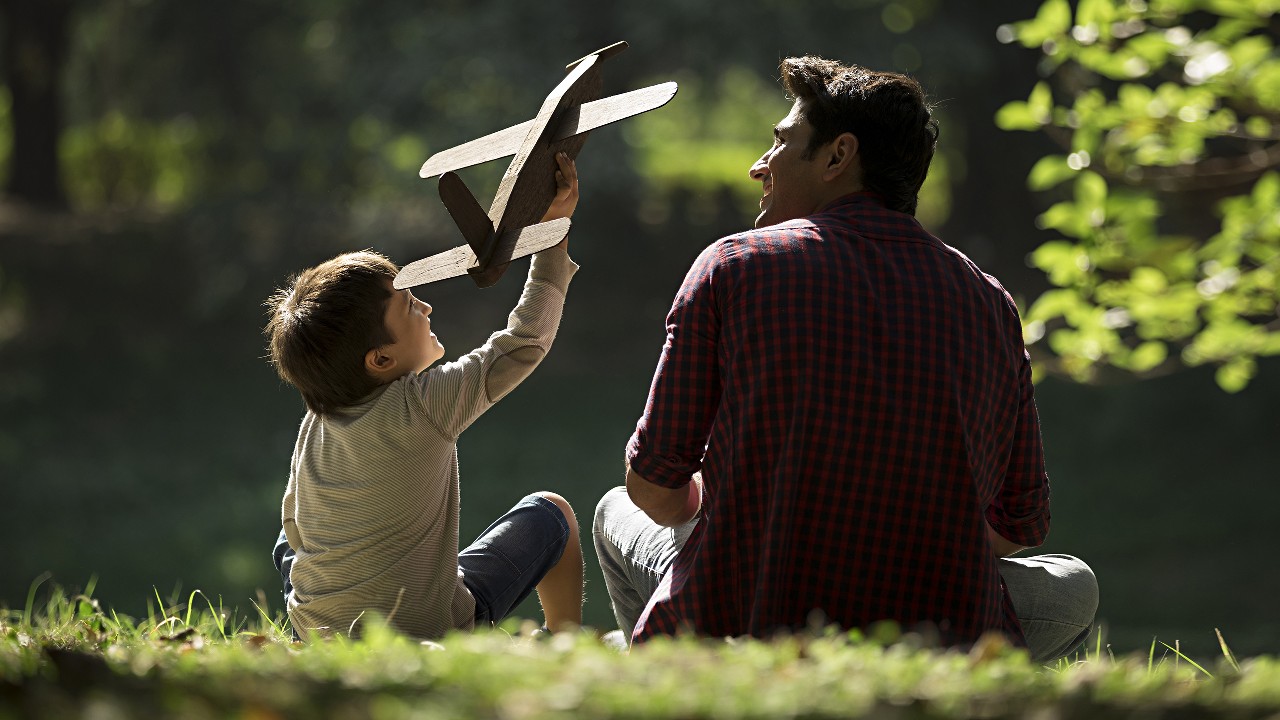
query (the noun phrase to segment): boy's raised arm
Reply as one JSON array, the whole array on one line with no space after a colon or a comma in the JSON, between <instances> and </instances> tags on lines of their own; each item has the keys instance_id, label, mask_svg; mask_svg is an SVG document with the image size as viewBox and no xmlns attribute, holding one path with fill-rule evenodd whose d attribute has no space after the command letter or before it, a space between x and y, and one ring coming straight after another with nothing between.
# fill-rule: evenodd
<instances>
[{"instance_id":1,"label":"boy's raised arm","mask_svg":"<svg viewBox=\"0 0 1280 720\"><path fill-rule=\"evenodd\" d=\"M542 360L554 340L559 324L569 283L578 266L567 256L567 236L559 244L534 255L520 300L509 316L506 328L491 335L484 345L454 361L431 369L419 377L424 405L435 426L445 435L455 438L481 414L524 380ZM557 194L541 221L571 217L580 198L575 163L561 152L557 157Z\"/></svg>"}]
</instances>

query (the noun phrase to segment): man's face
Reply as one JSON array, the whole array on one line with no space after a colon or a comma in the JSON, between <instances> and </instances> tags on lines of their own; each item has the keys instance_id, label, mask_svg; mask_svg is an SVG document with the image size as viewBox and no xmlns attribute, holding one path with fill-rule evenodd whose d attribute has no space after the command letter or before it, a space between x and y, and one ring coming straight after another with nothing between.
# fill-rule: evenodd
<instances>
[{"instance_id":1,"label":"man's face","mask_svg":"<svg viewBox=\"0 0 1280 720\"><path fill-rule=\"evenodd\" d=\"M750 177L763 183L763 193L760 203L760 212L753 226L759 228L803 217L817 211L826 198L822 175L825 168L822 152L816 152L808 159L803 158L814 129L804 116L801 101L797 99L788 115L774 127L774 144L750 169Z\"/></svg>"},{"instance_id":2,"label":"man's face","mask_svg":"<svg viewBox=\"0 0 1280 720\"><path fill-rule=\"evenodd\" d=\"M405 373L419 373L444 356L445 349L431 329L430 316L432 309L430 305L417 299L409 289L393 291L392 297L388 300L384 316L384 324L394 341L383 350L396 358L398 365Z\"/></svg>"}]
</instances>

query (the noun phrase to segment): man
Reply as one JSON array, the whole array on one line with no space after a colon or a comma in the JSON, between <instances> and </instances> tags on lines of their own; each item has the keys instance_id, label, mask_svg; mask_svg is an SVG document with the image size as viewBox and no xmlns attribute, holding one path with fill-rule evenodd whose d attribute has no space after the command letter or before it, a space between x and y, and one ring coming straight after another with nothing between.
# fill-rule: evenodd
<instances>
[{"instance_id":1,"label":"man","mask_svg":"<svg viewBox=\"0 0 1280 720\"><path fill-rule=\"evenodd\" d=\"M783 82L795 105L774 130L774 144L750 169L764 187L754 231L726 237L708 247L691 267L667 317L667 335L643 416L627 447L626 489L608 492L597 507L594 538L620 628L636 641L686 630L709 636L770 635L826 623L858 629L886 619L949 644L969 644L988 631L1001 632L1042 661L1065 655L1087 637L1097 607L1097 582L1086 564L1066 555L1007 560L1004 556L1042 543L1049 528L1049 492L1029 366L1016 307L999 282L921 228L912 215L936 145L937 129L920 86L910 78L806 56L782 61Z\"/></svg>"}]
</instances>

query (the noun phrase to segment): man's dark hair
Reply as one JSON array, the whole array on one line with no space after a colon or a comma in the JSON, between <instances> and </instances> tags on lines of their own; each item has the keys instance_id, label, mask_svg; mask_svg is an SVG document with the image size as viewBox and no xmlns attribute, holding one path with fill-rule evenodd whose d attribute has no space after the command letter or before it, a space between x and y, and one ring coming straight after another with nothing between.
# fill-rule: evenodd
<instances>
[{"instance_id":1,"label":"man's dark hair","mask_svg":"<svg viewBox=\"0 0 1280 720\"><path fill-rule=\"evenodd\" d=\"M857 136L864 188L883 196L889 209L915 215L919 190L925 179L938 139L938 124L932 117L923 89L917 81L905 75L873 71L854 65L850 66L813 56L783 59L780 67L783 84L790 96L801 101L803 114L814 130L806 155L810 157L822 145L847 132Z\"/></svg>"},{"instance_id":2,"label":"man's dark hair","mask_svg":"<svg viewBox=\"0 0 1280 720\"><path fill-rule=\"evenodd\" d=\"M397 273L396 265L378 253L363 251L341 255L292 277L287 287L276 291L266 302L271 316L263 331L268 338L269 356L281 378L299 389L307 408L321 415L355 404L375 390L380 383L365 370L364 360L367 351L394 341L383 323L387 302L393 295L387 284Z\"/></svg>"}]
</instances>

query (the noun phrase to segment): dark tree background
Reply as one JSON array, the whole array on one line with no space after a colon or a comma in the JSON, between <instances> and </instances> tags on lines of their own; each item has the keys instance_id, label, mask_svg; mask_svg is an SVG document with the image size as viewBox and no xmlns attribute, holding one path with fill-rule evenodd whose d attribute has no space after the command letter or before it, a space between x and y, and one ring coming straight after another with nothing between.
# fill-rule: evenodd
<instances>
[{"instance_id":1,"label":"dark tree background","mask_svg":"<svg viewBox=\"0 0 1280 720\"><path fill-rule=\"evenodd\" d=\"M429 182L415 170L431 152L529 118L570 61L622 38L632 46L603 67L607 93L674 78L682 88L669 107L595 133L579 160L584 189L570 248L581 265L555 349L533 377L469 430L461 442L464 541L528 490L557 489L573 503L586 529L598 496L622 479L622 448L641 411L663 335L662 318L688 264L706 242L749 225L758 191L746 174L788 106L775 77L782 56L811 53L914 74L932 91L943 126L940 151L922 204L921 219L1026 300L1048 286L1025 256L1048 238L1035 224L1048 201L1026 190L1027 170L1053 147L1042 136L998 130L992 117L1039 78L1035 53L996 41L996 27L1034 12L1024 2L943 3L938 0L850 0L606 3L573 0L557 4L326 0L304 4L251 0L193 4L174 0L4 0L0 163L9 193L0 205L0 596L0 604L19 609L42 572L73 588L97 579L96 594L122 612L140 613L150 598L201 590L245 611L261 587L273 612L281 608L269 554L302 403L263 360L261 303L290 273L343 251L371 246L404 263L461 242ZM1050 378L1038 390L1054 493L1054 530L1045 551L1078 554L1096 566L1102 585L1101 618L1117 651L1146 650L1153 636L1196 652L1213 652L1219 627L1238 654L1280 651L1279 578L1271 568L1280 368L1263 360L1256 380L1240 395L1223 394L1205 369L1139 383L1085 386ZM503 322L519 293L519 270L482 292L463 277L422 289L451 358L475 346ZM602 582L589 556L587 620L601 627L612 622ZM501 162L463 172L479 197L489 197L504 167Z\"/></svg>"}]
</instances>

